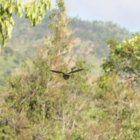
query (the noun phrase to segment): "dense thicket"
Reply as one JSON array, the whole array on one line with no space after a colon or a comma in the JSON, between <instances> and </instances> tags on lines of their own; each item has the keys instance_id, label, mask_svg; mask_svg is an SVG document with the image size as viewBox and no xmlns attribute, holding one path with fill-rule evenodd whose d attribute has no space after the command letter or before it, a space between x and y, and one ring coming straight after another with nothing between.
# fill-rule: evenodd
<instances>
[{"instance_id":1,"label":"dense thicket","mask_svg":"<svg viewBox=\"0 0 140 140\"><path fill-rule=\"evenodd\" d=\"M1 66L8 65L9 69L4 72L6 76L18 65L27 58L31 58L13 73L12 76L4 77L5 85L1 79L0 98L0 139L5 140L79 140L140 140L140 95L139 93L140 89L139 85L140 81L140 35L138 34L121 41L124 37L128 37L129 33L125 30L119 28L115 25L111 23L97 22L86 22L76 19L70 20L66 15L64 0L59 0L57 4L59 8L53 10L49 17L49 31L46 27L46 19L43 23L43 27L36 27L34 31L27 27L27 23L20 29L23 34L16 36L17 42L11 41L15 46L15 48L7 47L4 51L1 58ZM77 68L83 68L83 71L81 71L72 75L69 80L64 80L61 74L52 73L50 69L62 71L70 71ZM100 56L104 56L104 52L108 54L101 64L102 70L101 74L97 76L95 64L99 62ZM108 41L109 52L103 47L107 39ZM43 41L42 37L47 33L44 44L38 45ZM38 39L34 49L30 46ZM29 35L25 35L25 27L27 28ZM20 47L18 42L22 37ZM36 34L35 30L39 30L41 31ZM22 56L20 51L24 52ZM33 37L29 37L33 34Z\"/></svg>"},{"instance_id":2,"label":"dense thicket","mask_svg":"<svg viewBox=\"0 0 140 140\"><path fill-rule=\"evenodd\" d=\"M59 10L54 10L50 18L51 22L51 32L50 36L46 40L46 46L40 48L37 57L24 66L19 72L9 78L7 86L4 91L4 97L0 99L2 100L1 105L2 106L1 111L2 112L0 122L0 139L17 139L40 140L46 139L50 140L75 139L82 139L86 138L86 131L85 131L88 127L88 123L86 123L90 121L90 114L88 114L91 107L92 87L88 79L90 71L90 66L83 61L79 61L75 62L70 59L65 60L64 53L69 51L69 48L73 46L72 43L71 33L68 29L67 24L68 20L65 14L65 7L62 5ZM85 69L80 73L74 74L68 81L64 80L61 76L57 75L51 73L50 69L63 70L69 70L74 67L83 68ZM62 2L64 0L59 0Z\"/></svg>"},{"instance_id":3,"label":"dense thicket","mask_svg":"<svg viewBox=\"0 0 140 140\"><path fill-rule=\"evenodd\" d=\"M121 43L119 43L114 40L110 40L109 42L110 50L111 48L110 54L104 61L102 65L103 69L103 74L99 79L98 83L98 87L95 98L98 99L98 105L100 109L102 118L99 119L102 127L103 127L100 138L98 139L113 139L117 140L119 139L123 140L130 139L139 139L140 137L140 127L139 123L140 111L139 105L140 106L139 102L140 96L139 92L140 90L139 86L140 80L140 69L139 65L140 61L139 62L140 52L140 35L136 35L133 37L125 40Z\"/></svg>"}]
</instances>

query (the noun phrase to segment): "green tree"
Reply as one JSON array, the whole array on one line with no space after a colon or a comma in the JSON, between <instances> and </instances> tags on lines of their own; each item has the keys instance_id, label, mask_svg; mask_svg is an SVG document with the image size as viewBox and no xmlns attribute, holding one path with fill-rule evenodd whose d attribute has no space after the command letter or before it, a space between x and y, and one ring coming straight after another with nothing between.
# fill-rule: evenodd
<instances>
[{"instance_id":1,"label":"green tree","mask_svg":"<svg viewBox=\"0 0 140 140\"><path fill-rule=\"evenodd\" d=\"M109 58L108 56L106 60L105 58L103 65L102 65L104 72L105 75L117 74L119 76L120 80L128 82L126 81L131 81L133 85L135 82L135 85L139 83L140 79L140 67L139 63L140 59L140 46L139 48L140 40L140 35L138 34L137 34L133 37L125 40L121 43L117 43L116 41L110 41L109 43L110 49L110 53Z\"/></svg>"},{"instance_id":2,"label":"green tree","mask_svg":"<svg viewBox=\"0 0 140 140\"><path fill-rule=\"evenodd\" d=\"M140 128L139 121L138 119L140 115L139 110L140 112L139 105L139 101L140 97L139 92L140 88L139 87L139 75L140 69L139 65L140 47L139 48L140 40L140 35L138 34L133 37L125 40L121 43L119 43L114 40L110 40L109 42L110 52L109 56L105 59L102 66L103 70L103 74L99 77L97 92L95 96L95 100L98 100L96 109L99 114L99 115L98 119L100 123L101 124L96 126L97 129L95 135L97 135L99 131L102 134L97 138L99 139L112 140L112 139L116 140L121 139L121 140L130 139L139 139L140 137Z\"/></svg>"},{"instance_id":3,"label":"green tree","mask_svg":"<svg viewBox=\"0 0 140 140\"><path fill-rule=\"evenodd\" d=\"M28 139L48 139L53 140L76 139L83 140L86 135L86 129L89 123L87 123L90 119L90 114L87 112L91 109L90 104L92 92L92 87L88 81L88 73L90 68L84 61L72 62L76 67L85 68L85 70L72 76L68 81L64 80L61 76L57 75L51 73L50 69L65 70L70 70L71 59L66 60L64 59L68 56L64 56L65 52L69 50L72 45L72 41L71 34L67 26L68 20L65 11L65 4L63 0L59 0L57 4L59 5L59 9L52 11L51 21L51 30L50 37L47 38L46 45L45 47L40 49L38 56L23 69L19 74L14 76L10 78L9 82L9 86L5 100L5 104L7 104L9 112L7 110L3 115L1 121L2 122L1 129L0 133L3 138L24 139L28 137ZM5 130L6 131L10 132L5 134Z\"/></svg>"},{"instance_id":4,"label":"green tree","mask_svg":"<svg viewBox=\"0 0 140 140\"><path fill-rule=\"evenodd\" d=\"M45 0L31 1L27 3L23 3L23 1L21 0L1 0L0 3L0 44L1 46L5 45L5 44L11 36L12 31L14 23L13 15L16 14L20 16L25 15L25 17L29 19L30 20L32 25L34 26L38 23L41 22L42 18L45 16L46 10L46 9L50 9L51 4L51 0Z\"/></svg>"}]
</instances>

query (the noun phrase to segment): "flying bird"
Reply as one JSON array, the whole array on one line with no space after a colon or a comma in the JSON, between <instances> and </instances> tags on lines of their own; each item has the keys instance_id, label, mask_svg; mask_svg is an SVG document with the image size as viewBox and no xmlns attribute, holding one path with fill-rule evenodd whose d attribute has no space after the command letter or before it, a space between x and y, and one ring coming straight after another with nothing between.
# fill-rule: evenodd
<instances>
[{"instance_id":1,"label":"flying bird","mask_svg":"<svg viewBox=\"0 0 140 140\"><path fill-rule=\"evenodd\" d=\"M84 70L82 69L76 69L78 70L73 70L69 72L63 72L54 70L50 70L55 73L62 74L64 79L66 80L69 79L71 74L77 72Z\"/></svg>"}]
</instances>

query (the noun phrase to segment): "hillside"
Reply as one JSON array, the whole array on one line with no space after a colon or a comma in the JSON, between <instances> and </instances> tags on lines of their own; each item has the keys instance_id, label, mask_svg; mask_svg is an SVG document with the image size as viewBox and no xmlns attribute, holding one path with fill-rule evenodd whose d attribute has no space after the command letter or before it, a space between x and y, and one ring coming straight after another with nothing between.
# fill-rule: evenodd
<instances>
[{"instance_id":1,"label":"hillside","mask_svg":"<svg viewBox=\"0 0 140 140\"><path fill-rule=\"evenodd\" d=\"M73 33L73 35L75 39L75 46L70 54L75 55L75 59L87 59L85 60L91 63L98 64L101 57L107 55L108 53L108 49L106 43L107 39L114 38L118 40L122 40L127 37L131 35L130 34L126 29L122 28L121 28L117 25L111 22L93 21L94 22L85 21L75 18L71 19L69 25ZM35 27L31 27L29 23L24 19L20 19L16 17L15 16L16 22L16 23L14 27L13 34L12 38L2 53L0 57L1 66L0 70L1 80L0 78L1 83L0 84L3 84L3 79L12 72L24 62L28 59L34 56L38 47L44 46L44 40L46 36L47 36L49 32L48 25L48 18L46 17L41 24Z\"/></svg>"},{"instance_id":2,"label":"hillside","mask_svg":"<svg viewBox=\"0 0 140 140\"><path fill-rule=\"evenodd\" d=\"M107 54L108 52L107 46L106 43L108 40L113 38L120 41L124 39L130 35L130 33L124 28L122 28L115 24L111 22L95 21L92 22L80 20L80 19L75 18L71 20L70 25L70 26L74 32L75 37L77 37L84 42L90 41L90 42L94 44L94 51L96 55L96 56L101 57ZM89 45L88 47L90 47ZM91 46L92 48L92 45Z\"/></svg>"}]
</instances>

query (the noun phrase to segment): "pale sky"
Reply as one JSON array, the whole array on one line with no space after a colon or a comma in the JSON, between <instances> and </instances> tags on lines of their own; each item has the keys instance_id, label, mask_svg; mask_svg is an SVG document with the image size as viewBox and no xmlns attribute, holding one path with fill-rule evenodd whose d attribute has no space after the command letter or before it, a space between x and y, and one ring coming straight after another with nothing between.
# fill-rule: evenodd
<instances>
[{"instance_id":1,"label":"pale sky","mask_svg":"<svg viewBox=\"0 0 140 140\"><path fill-rule=\"evenodd\" d=\"M140 30L140 0L66 0L67 5L68 13L71 17L78 17L82 19L93 21L95 20L110 21L116 23L122 27L124 27L131 31L139 32Z\"/></svg>"}]
</instances>

